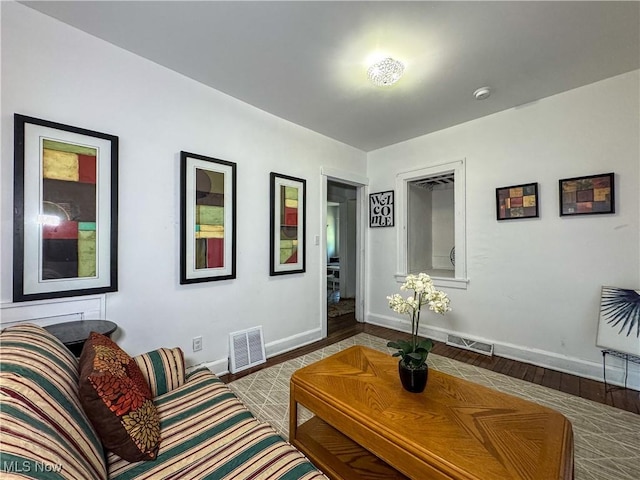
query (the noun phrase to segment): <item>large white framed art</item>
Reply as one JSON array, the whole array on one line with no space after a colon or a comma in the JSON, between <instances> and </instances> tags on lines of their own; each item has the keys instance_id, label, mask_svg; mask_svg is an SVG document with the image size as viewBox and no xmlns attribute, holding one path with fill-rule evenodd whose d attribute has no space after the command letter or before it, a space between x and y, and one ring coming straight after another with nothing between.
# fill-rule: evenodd
<instances>
[{"instance_id":1,"label":"large white framed art","mask_svg":"<svg viewBox=\"0 0 640 480\"><path fill-rule=\"evenodd\" d=\"M14 230L13 297L14 302L103 293L117 290L118 140L118 136L26 116L14 114Z\"/></svg>"},{"instance_id":2,"label":"large white framed art","mask_svg":"<svg viewBox=\"0 0 640 480\"><path fill-rule=\"evenodd\" d=\"M236 163L182 151L181 156L181 232L180 283L185 284L236 278Z\"/></svg>"}]
</instances>

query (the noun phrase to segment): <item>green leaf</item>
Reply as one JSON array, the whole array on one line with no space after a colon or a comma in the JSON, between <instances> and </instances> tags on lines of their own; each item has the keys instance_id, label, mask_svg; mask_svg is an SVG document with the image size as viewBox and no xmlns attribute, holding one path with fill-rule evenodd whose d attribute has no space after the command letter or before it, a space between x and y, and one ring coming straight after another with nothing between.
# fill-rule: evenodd
<instances>
[{"instance_id":1,"label":"green leaf","mask_svg":"<svg viewBox=\"0 0 640 480\"><path fill-rule=\"evenodd\" d=\"M412 347L412 345L410 342L403 340L398 341L398 342L401 346L401 348L406 349L404 350L413 348Z\"/></svg>"},{"instance_id":2,"label":"green leaf","mask_svg":"<svg viewBox=\"0 0 640 480\"><path fill-rule=\"evenodd\" d=\"M417 349L423 349L427 351L428 353L433 347L433 341L430 339L427 339L420 341L417 347Z\"/></svg>"},{"instance_id":3,"label":"green leaf","mask_svg":"<svg viewBox=\"0 0 640 480\"><path fill-rule=\"evenodd\" d=\"M406 352L412 350L412 347L410 343L406 341L400 340L396 342L390 342L386 345L391 348L395 348Z\"/></svg>"}]
</instances>

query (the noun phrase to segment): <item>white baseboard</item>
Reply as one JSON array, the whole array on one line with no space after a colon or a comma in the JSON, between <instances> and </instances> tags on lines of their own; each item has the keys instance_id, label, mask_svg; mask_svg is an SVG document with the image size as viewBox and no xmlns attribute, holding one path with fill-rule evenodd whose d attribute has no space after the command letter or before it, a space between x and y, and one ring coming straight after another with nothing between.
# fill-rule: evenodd
<instances>
[{"instance_id":1,"label":"white baseboard","mask_svg":"<svg viewBox=\"0 0 640 480\"><path fill-rule=\"evenodd\" d=\"M320 340L323 339L321 327L315 329L300 333L289 337L265 344L265 347L267 358L282 354Z\"/></svg>"},{"instance_id":2,"label":"white baseboard","mask_svg":"<svg viewBox=\"0 0 640 480\"><path fill-rule=\"evenodd\" d=\"M304 346L322 339L322 332L320 328L294 335L289 337L265 344L265 350L267 358L273 357ZM228 359L225 358L187 367L188 372L192 371L198 368L206 367L219 376L229 373L228 364Z\"/></svg>"},{"instance_id":3,"label":"white baseboard","mask_svg":"<svg viewBox=\"0 0 640 480\"><path fill-rule=\"evenodd\" d=\"M494 345L494 351L495 355L586 378L603 382L603 362L596 362L568 356L561 355L556 353L502 342L497 342L493 339L473 336L474 339ZM380 326L404 332L410 332L410 324L408 320L400 320L393 317L381 315L375 315L368 313L365 322ZM607 356L607 368L606 375L608 384L619 386L624 386L625 365L622 359ZM445 343L447 334L466 336L464 332L457 332L434 327L422 326L419 332L423 335ZM628 368L627 388L640 391L640 365L629 363Z\"/></svg>"},{"instance_id":4,"label":"white baseboard","mask_svg":"<svg viewBox=\"0 0 640 480\"><path fill-rule=\"evenodd\" d=\"M228 358L224 359L201 363L196 365L187 366L186 370L188 374L189 373L195 370L205 367L212 371L214 373L219 376L229 373L228 362Z\"/></svg>"}]
</instances>

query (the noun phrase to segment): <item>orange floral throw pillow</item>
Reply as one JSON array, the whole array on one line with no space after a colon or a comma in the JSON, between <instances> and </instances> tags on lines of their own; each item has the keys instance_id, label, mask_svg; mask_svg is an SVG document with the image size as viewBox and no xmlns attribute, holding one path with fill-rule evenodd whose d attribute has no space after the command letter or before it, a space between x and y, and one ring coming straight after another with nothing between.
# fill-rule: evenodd
<instances>
[{"instance_id":1,"label":"orange floral throw pillow","mask_svg":"<svg viewBox=\"0 0 640 480\"><path fill-rule=\"evenodd\" d=\"M156 459L160 438L160 422L150 389L136 362L110 339L93 331L85 343L80 359L80 370L79 393L82 406L97 432L105 448L112 451L123 459L132 462Z\"/></svg>"}]
</instances>

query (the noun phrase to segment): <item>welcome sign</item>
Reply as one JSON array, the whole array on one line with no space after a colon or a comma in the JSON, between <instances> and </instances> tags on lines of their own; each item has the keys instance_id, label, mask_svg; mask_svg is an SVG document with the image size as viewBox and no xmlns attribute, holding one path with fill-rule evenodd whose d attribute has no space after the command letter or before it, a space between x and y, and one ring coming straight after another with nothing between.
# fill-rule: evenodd
<instances>
[{"instance_id":1,"label":"welcome sign","mask_svg":"<svg viewBox=\"0 0 640 480\"><path fill-rule=\"evenodd\" d=\"M370 227L390 227L394 226L394 191L384 191L386 192L381 192L370 194Z\"/></svg>"}]
</instances>

